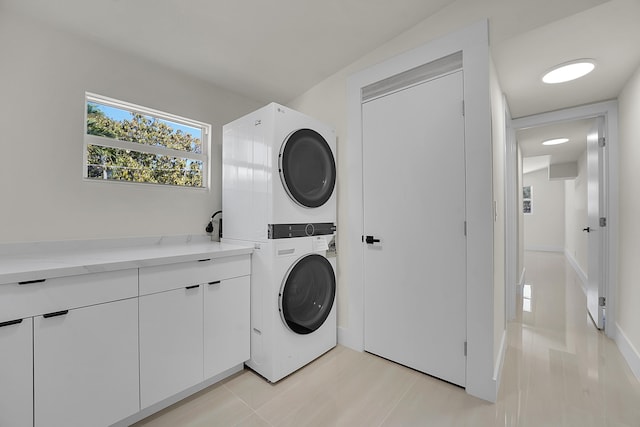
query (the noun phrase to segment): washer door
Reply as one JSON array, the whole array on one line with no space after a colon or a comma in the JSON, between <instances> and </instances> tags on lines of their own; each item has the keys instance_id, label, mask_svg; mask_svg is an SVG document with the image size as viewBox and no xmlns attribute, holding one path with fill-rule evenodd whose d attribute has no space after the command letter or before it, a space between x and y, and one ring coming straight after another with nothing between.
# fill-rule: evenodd
<instances>
[{"instance_id":1,"label":"washer door","mask_svg":"<svg viewBox=\"0 0 640 427\"><path fill-rule=\"evenodd\" d=\"M298 334L309 334L321 327L327 318L332 308L335 296L336 286L335 273L329 261L323 256L316 254L311 254L303 257L294 263L285 277L279 293L279 306L281 317L286 326L292 331Z\"/></svg>"},{"instance_id":2,"label":"washer door","mask_svg":"<svg viewBox=\"0 0 640 427\"><path fill-rule=\"evenodd\" d=\"M334 157L326 140L316 131L309 129L300 129L289 135L281 147L279 158L279 170L282 182L288 194L295 202L304 207L313 208L321 206L330 198L334 189L336 176L336 167Z\"/></svg>"}]
</instances>

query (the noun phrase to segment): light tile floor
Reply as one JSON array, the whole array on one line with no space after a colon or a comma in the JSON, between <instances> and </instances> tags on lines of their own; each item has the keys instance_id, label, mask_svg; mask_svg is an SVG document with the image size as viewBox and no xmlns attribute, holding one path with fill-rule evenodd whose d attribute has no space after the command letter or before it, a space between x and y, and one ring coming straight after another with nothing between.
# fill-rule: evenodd
<instances>
[{"instance_id":1,"label":"light tile floor","mask_svg":"<svg viewBox=\"0 0 640 427\"><path fill-rule=\"evenodd\" d=\"M297 426L565 426L575 427L623 426L640 427L640 386L612 341L595 329L586 312L586 301L577 277L561 253L527 252L525 261L527 282L524 298L519 299L517 320L508 325L508 345L497 404L491 404L467 395L463 389L366 353L361 353L339 346L311 364L274 385L268 383L250 370L246 370L140 422L135 426Z\"/></svg>"}]
</instances>

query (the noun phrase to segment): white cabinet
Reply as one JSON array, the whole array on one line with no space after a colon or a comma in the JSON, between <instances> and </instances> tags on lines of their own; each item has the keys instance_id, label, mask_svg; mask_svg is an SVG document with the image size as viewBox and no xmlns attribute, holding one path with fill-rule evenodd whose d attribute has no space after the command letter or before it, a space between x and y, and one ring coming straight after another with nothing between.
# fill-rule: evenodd
<instances>
[{"instance_id":1,"label":"white cabinet","mask_svg":"<svg viewBox=\"0 0 640 427\"><path fill-rule=\"evenodd\" d=\"M35 426L107 426L139 411L138 358L138 309L137 298L124 300L47 314L34 318L34 404Z\"/></svg>"},{"instance_id":2,"label":"white cabinet","mask_svg":"<svg viewBox=\"0 0 640 427\"><path fill-rule=\"evenodd\" d=\"M243 254L202 260L54 278L46 278L0 285L0 427L107 426L139 415L140 411L239 365L249 359L250 254Z\"/></svg>"},{"instance_id":3,"label":"white cabinet","mask_svg":"<svg viewBox=\"0 0 640 427\"><path fill-rule=\"evenodd\" d=\"M140 373L141 407L145 408L238 365L249 359L250 321L250 277L250 259L248 255L230 257L141 268L139 273L140 303Z\"/></svg>"},{"instance_id":4,"label":"white cabinet","mask_svg":"<svg viewBox=\"0 0 640 427\"><path fill-rule=\"evenodd\" d=\"M250 358L250 308L249 304L250 296L250 276L244 276L230 279L208 283L204 287L204 378L210 378L232 367L244 362Z\"/></svg>"},{"instance_id":5,"label":"white cabinet","mask_svg":"<svg viewBox=\"0 0 640 427\"><path fill-rule=\"evenodd\" d=\"M203 380L203 348L202 287L196 285L139 297L140 317L139 321L140 335L140 373L141 407L144 408L195 385Z\"/></svg>"},{"instance_id":6,"label":"white cabinet","mask_svg":"<svg viewBox=\"0 0 640 427\"><path fill-rule=\"evenodd\" d=\"M33 376L32 329L32 318L0 322L0 426L33 427L33 414L32 410L33 398L32 380Z\"/></svg>"}]
</instances>

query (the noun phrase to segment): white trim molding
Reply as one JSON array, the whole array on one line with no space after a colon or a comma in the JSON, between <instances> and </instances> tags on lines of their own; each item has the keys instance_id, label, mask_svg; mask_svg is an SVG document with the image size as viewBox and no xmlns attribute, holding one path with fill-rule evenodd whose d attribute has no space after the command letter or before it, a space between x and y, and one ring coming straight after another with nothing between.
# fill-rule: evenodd
<instances>
[{"instance_id":1,"label":"white trim molding","mask_svg":"<svg viewBox=\"0 0 640 427\"><path fill-rule=\"evenodd\" d=\"M637 379L640 380L640 351L638 351L620 327L616 321L615 326L616 332L615 341L621 353L628 364L631 370Z\"/></svg>"},{"instance_id":2,"label":"white trim molding","mask_svg":"<svg viewBox=\"0 0 640 427\"><path fill-rule=\"evenodd\" d=\"M505 106L505 123L506 127L505 132L506 139L505 144L505 163L504 167L505 197L504 205L505 225L505 292L506 316L505 321L510 321L515 320L516 316L517 295L518 287L517 279L518 257L518 227L520 207L519 204L519 196L520 190L517 179L509 179L518 175L518 162L516 133L511 124L512 120L506 97L503 94L503 102Z\"/></svg>"},{"instance_id":3,"label":"white trim molding","mask_svg":"<svg viewBox=\"0 0 640 427\"><path fill-rule=\"evenodd\" d=\"M345 206L347 227L345 258L348 265L345 281L348 287L348 328L342 329L341 342L359 351L364 351L364 255L361 237L364 233L363 207L362 120L362 89L372 84L455 53L462 51L465 103L465 140L467 228L467 336L466 393L493 402L497 399L494 375L494 293L493 252L487 248L493 248L493 195L490 78L490 57L487 20L472 25L351 75L347 80L348 138L344 159L347 175L344 179L349 197Z\"/></svg>"}]
</instances>

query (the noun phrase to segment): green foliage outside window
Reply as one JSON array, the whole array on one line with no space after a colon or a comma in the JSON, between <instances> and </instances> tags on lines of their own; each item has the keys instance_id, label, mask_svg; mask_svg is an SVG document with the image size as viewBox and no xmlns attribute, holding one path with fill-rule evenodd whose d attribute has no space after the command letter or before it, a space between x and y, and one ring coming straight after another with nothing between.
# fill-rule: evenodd
<instances>
[{"instance_id":1,"label":"green foliage outside window","mask_svg":"<svg viewBox=\"0 0 640 427\"><path fill-rule=\"evenodd\" d=\"M153 183L193 187L203 187L203 161L173 156L147 153L140 151L89 144L87 144L87 177L93 179ZM87 102L87 134L146 145L161 147L196 154L202 154L202 140L180 129L174 129L168 122L133 112L129 112L131 118L118 120L105 114L97 103Z\"/></svg>"}]
</instances>

